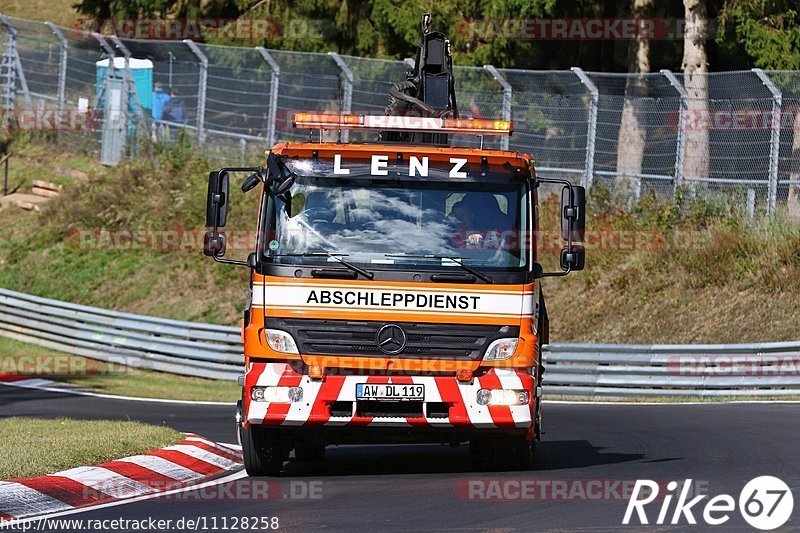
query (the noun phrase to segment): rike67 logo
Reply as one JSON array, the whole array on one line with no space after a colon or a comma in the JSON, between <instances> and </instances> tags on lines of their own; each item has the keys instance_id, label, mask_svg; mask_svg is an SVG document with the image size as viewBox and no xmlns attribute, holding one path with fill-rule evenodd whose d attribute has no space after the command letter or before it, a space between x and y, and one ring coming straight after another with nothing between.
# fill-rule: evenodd
<instances>
[{"instance_id":1,"label":"rike67 logo","mask_svg":"<svg viewBox=\"0 0 800 533\"><path fill-rule=\"evenodd\" d=\"M753 527L762 530L773 530L785 524L791 516L794 502L791 490L781 479L771 476L760 476L749 481L740 492L737 502L733 496L726 494L717 495L703 502L709 495L690 495L693 484L691 479L686 479L680 489L677 481L672 481L666 484L666 494L660 494L661 485L651 480L637 480L630 498L622 523L626 525L638 523L644 525L650 524L645 507L654 502L659 501L660 507L654 524L660 525L697 524L696 513L706 524L715 526L725 524L737 509L747 523Z\"/></svg>"}]
</instances>

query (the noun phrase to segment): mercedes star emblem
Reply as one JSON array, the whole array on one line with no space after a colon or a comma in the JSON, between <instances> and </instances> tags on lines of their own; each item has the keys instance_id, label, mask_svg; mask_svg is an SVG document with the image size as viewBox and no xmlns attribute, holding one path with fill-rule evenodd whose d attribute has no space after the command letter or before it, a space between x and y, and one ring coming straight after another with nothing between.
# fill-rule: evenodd
<instances>
[{"instance_id":1,"label":"mercedes star emblem","mask_svg":"<svg viewBox=\"0 0 800 533\"><path fill-rule=\"evenodd\" d=\"M376 333L376 343L379 349L384 353L388 355L396 354L402 351L406 346L407 338L405 331L399 325L393 324L386 324Z\"/></svg>"}]
</instances>

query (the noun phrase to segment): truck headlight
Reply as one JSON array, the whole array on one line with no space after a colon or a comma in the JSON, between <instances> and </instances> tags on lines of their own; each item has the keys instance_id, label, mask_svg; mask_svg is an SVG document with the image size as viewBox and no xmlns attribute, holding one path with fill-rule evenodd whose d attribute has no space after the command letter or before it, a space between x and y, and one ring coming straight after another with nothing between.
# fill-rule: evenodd
<instances>
[{"instance_id":1,"label":"truck headlight","mask_svg":"<svg viewBox=\"0 0 800 533\"><path fill-rule=\"evenodd\" d=\"M516 350L519 338L502 338L494 341L488 347L483 360L486 361L496 361L510 358Z\"/></svg>"},{"instance_id":2,"label":"truck headlight","mask_svg":"<svg viewBox=\"0 0 800 533\"><path fill-rule=\"evenodd\" d=\"M476 394L476 400L479 405L498 405L507 406L524 405L529 403L530 397L529 392L525 390L505 389L480 389Z\"/></svg>"},{"instance_id":3,"label":"truck headlight","mask_svg":"<svg viewBox=\"0 0 800 533\"><path fill-rule=\"evenodd\" d=\"M295 342L291 335L284 331L280 330L266 329L265 334L267 342L270 348L277 352L295 354L299 354L299 351Z\"/></svg>"},{"instance_id":4,"label":"truck headlight","mask_svg":"<svg viewBox=\"0 0 800 533\"><path fill-rule=\"evenodd\" d=\"M299 387L273 386L256 386L251 389L251 400L259 402L294 403L302 401L303 397L303 389Z\"/></svg>"}]
</instances>

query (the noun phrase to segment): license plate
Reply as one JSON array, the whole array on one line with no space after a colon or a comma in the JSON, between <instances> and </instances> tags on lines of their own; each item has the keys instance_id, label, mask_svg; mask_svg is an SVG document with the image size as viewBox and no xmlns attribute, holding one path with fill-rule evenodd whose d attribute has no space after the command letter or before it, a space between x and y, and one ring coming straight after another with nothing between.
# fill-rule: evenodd
<instances>
[{"instance_id":1,"label":"license plate","mask_svg":"<svg viewBox=\"0 0 800 533\"><path fill-rule=\"evenodd\" d=\"M361 400L424 400L424 385L420 384L370 384L362 383L356 385L356 399Z\"/></svg>"}]
</instances>

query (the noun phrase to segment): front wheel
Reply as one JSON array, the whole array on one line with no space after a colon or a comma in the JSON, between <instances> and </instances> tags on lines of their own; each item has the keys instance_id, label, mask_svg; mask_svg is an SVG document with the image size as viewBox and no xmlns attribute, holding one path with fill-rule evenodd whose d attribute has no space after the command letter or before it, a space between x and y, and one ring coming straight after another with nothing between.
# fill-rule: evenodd
<instances>
[{"instance_id":1,"label":"front wheel","mask_svg":"<svg viewBox=\"0 0 800 533\"><path fill-rule=\"evenodd\" d=\"M279 474L282 468L285 454L284 449L274 433L257 426L239 429L243 457L245 469L249 476L275 476Z\"/></svg>"}]
</instances>

